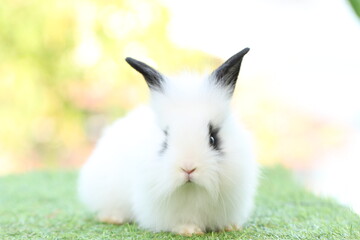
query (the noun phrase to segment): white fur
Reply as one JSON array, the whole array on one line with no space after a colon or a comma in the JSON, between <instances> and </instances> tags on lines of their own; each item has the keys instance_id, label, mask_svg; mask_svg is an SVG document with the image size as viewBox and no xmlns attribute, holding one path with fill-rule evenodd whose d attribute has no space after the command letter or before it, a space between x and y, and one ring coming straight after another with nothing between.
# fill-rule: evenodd
<instances>
[{"instance_id":1,"label":"white fur","mask_svg":"<svg viewBox=\"0 0 360 240\"><path fill-rule=\"evenodd\" d=\"M220 230L235 226L240 227L248 218L253 207L253 200L257 183L257 167L254 157L251 138L241 125L234 119L229 108L229 96L225 89L211 84L208 78L198 82L195 75L185 75L175 81L166 78L163 93L151 91L151 107L143 106L133 111L107 128L90 158L81 170L79 181L79 194L81 199L91 210L96 212L101 220L119 223L134 221L141 227L154 231L170 231L185 234L199 233L209 230ZM210 122L221 129L219 133L222 149L222 155L209 146L208 126ZM192 176L193 183L186 183L188 177L180 168L196 168ZM167 138L167 149L160 154L165 138ZM164 130L169 133L166 137Z\"/></svg>"}]
</instances>

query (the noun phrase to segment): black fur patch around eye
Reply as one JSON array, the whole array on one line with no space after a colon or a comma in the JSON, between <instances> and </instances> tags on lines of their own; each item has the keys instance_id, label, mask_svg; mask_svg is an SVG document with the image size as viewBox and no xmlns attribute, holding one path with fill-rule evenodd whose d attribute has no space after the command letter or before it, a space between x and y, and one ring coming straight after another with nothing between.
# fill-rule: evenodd
<instances>
[{"instance_id":1,"label":"black fur patch around eye","mask_svg":"<svg viewBox=\"0 0 360 240\"><path fill-rule=\"evenodd\" d=\"M219 128L212 126L214 125L210 123L209 126L209 144L213 149L217 151L221 151L221 142L219 136Z\"/></svg>"},{"instance_id":2,"label":"black fur patch around eye","mask_svg":"<svg viewBox=\"0 0 360 240\"><path fill-rule=\"evenodd\" d=\"M165 140L162 145L162 147L159 153L162 154L165 152L168 146L167 141Z\"/></svg>"},{"instance_id":3,"label":"black fur patch around eye","mask_svg":"<svg viewBox=\"0 0 360 240\"><path fill-rule=\"evenodd\" d=\"M167 129L165 130L163 130L165 137L165 138L162 144L162 147L159 153L162 154L165 152L168 147L167 139L168 135L168 133Z\"/></svg>"}]
</instances>

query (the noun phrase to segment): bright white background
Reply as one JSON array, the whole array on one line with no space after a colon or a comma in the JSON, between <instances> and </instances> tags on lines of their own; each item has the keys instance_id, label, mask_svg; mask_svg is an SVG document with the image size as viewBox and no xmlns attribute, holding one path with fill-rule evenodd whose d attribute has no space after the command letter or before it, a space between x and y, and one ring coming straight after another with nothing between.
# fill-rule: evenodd
<instances>
[{"instance_id":1,"label":"bright white background","mask_svg":"<svg viewBox=\"0 0 360 240\"><path fill-rule=\"evenodd\" d=\"M169 33L173 41L183 47L201 50L225 59L245 47L250 47L251 51L246 57L246 67L241 71L242 81L250 81L255 78L261 78L263 86L259 86L294 108L330 122L335 122L348 130L346 144L340 148L334 149L319 157L322 163L305 171L298 171L299 178L311 189L320 194L333 196L360 213L360 191L358 186L360 182L360 44L360 20L356 17L346 0L251 0L226 0L220 1L198 0L185 0L179 1L161 0L170 8L172 15Z\"/></svg>"}]
</instances>

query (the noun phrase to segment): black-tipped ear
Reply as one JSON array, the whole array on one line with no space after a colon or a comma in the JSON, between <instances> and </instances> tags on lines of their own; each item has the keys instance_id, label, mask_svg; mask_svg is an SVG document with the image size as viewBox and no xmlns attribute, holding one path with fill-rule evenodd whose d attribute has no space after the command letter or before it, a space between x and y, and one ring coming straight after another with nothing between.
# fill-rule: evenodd
<instances>
[{"instance_id":1,"label":"black-tipped ear","mask_svg":"<svg viewBox=\"0 0 360 240\"><path fill-rule=\"evenodd\" d=\"M229 90L231 95L233 94L238 76L240 69L241 63L244 56L250 49L246 48L241 51L230 58L212 73L213 80L214 80L216 84Z\"/></svg>"},{"instance_id":2,"label":"black-tipped ear","mask_svg":"<svg viewBox=\"0 0 360 240\"><path fill-rule=\"evenodd\" d=\"M164 79L162 75L157 71L151 67L144 63L129 57L128 57L124 60L136 70L143 75L150 89L153 90L161 91Z\"/></svg>"}]
</instances>

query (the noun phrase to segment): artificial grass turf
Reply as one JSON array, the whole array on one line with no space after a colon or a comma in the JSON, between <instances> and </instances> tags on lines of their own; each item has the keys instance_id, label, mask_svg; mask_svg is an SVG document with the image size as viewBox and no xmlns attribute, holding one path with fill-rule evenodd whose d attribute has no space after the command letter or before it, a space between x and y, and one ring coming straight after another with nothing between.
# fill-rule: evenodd
<instances>
[{"instance_id":1,"label":"artificial grass turf","mask_svg":"<svg viewBox=\"0 0 360 240\"><path fill-rule=\"evenodd\" d=\"M19 175L13 175L0 178L0 239L149 239L190 239L186 237L178 236L168 233L153 233L142 230L131 224L127 224L120 226L96 222L93 215L86 211L76 198L76 182L77 172L35 172ZM339 205L334 200L319 198L306 191L296 183L292 179L286 170L279 168L263 169L261 182L256 200L256 208L252 217L242 231L209 233L202 236L190 237L192 239L305 239L360 239L360 217L346 208Z\"/></svg>"}]
</instances>

